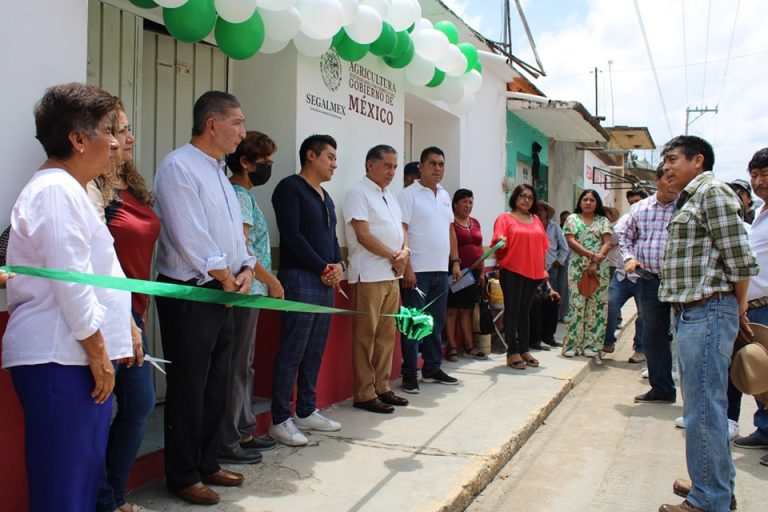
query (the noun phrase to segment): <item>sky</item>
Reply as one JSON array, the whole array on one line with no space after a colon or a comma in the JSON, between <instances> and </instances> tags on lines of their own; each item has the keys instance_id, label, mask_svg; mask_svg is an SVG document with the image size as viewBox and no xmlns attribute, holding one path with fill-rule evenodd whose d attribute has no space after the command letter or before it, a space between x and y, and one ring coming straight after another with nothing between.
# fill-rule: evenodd
<instances>
[{"instance_id":1,"label":"sky","mask_svg":"<svg viewBox=\"0 0 768 512\"><path fill-rule=\"evenodd\" d=\"M546 76L537 78L523 74L551 99L580 101L594 116L595 112L595 83L593 69L598 68L598 114L607 118L602 125L647 126L657 146L661 147L669 138L685 133L686 108L718 108L718 113L707 113L689 124L689 133L703 137L714 146L716 158L715 172L720 179L746 178L747 163L755 151L768 145L768 95L759 70L768 71L768 31L764 27L767 3L763 0L600 0L523 0L523 6ZM442 0L471 26L490 39L500 40L502 31L500 17L504 0ZM529 63L536 63L512 0L512 45L514 54ZM657 85L638 17L637 3L658 79ZM640 152L645 159L658 161L658 152Z\"/></svg>"}]
</instances>

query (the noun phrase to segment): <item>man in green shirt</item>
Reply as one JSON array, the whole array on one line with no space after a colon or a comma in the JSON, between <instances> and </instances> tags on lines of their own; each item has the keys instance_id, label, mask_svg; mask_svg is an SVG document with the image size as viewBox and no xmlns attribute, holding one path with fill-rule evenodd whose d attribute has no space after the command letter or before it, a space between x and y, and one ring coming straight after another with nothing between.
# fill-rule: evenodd
<instances>
[{"instance_id":1,"label":"man in green shirt","mask_svg":"<svg viewBox=\"0 0 768 512\"><path fill-rule=\"evenodd\" d=\"M692 486L686 500L681 505L661 505L660 512L726 511L730 508L735 472L730 452L727 418L727 397L728 369L734 342L741 329L748 333L746 293L750 277L757 274L758 266L751 252L746 231L741 219L739 199L726 184L716 181L713 174L714 153L709 143L699 137L680 136L668 141L663 150L664 168L671 187L680 193L675 212L671 218L662 269L659 299L672 304L679 353L686 433L686 460Z\"/></svg>"}]
</instances>

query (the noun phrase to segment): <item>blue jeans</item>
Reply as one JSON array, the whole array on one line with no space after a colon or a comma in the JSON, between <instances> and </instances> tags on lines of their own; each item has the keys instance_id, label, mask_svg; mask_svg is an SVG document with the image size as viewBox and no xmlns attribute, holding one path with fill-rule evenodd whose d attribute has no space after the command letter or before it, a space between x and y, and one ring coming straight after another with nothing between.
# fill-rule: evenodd
<instances>
[{"instance_id":1,"label":"blue jeans","mask_svg":"<svg viewBox=\"0 0 768 512\"><path fill-rule=\"evenodd\" d=\"M117 404L117 413L111 425L106 454L106 464L100 476L96 510L100 512L111 512L125 503L125 488L133 464L142 442L146 423L155 406L155 394L152 377L152 364L145 363L140 367L135 365L131 367L120 366L116 368L114 393ZM143 350L146 354L148 344L145 334L145 328L141 316L134 312L133 316L137 325L142 331Z\"/></svg>"},{"instance_id":2,"label":"blue jeans","mask_svg":"<svg viewBox=\"0 0 768 512\"><path fill-rule=\"evenodd\" d=\"M273 424L278 425L291 417L291 399L295 385L297 385L296 414L300 417L307 417L316 410L316 385L322 358L327 342L331 319L330 314L283 312L279 349L276 358L274 367L271 411ZM278 278L285 289L285 299L325 306L334 306L334 289L323 285L318 274L296 269L279 270Z\"/></svg>"},{"instance_id":3,"label":"blue jeans","mask_svg":"<svg viewBox=\"0 0 768 512\"><path fill-rule=\"evenodd\" d=\"M553 265L549 270L550 281L551 287L560 294L561 298L559 305L558 318L562 318L568 315L569 300L568 293L568 271L569 259L568 257L563 265Z\"/></svg>"},{"instance_id":4,"label":"blue jeans","mask_svg":"<svg viewBox=\"0 0 768 512\"><path fill-rule=\"evenodd\" d=\"M424 363L422 369L422 377L429 377L440 371L442 358L442 332L445 324L447 305L447 292L449 288L448 272L416 272L417 288L426 294L426 298L422 298L420 294L415 290L403 288L401 291L402 301L406 307L422 309L426 304L432 303L427 310L434 318L434 329L432 333L420 341L413 340L401 335L401 350L403 359L402 368L402 375L406 377L416 377L418 369L418 363L419 343Z\"/></svg>"},{"instance_id":5,"label":"blue jeans","mask_svg":"<svg viewBox=\"0 0 768 512\"><path fill-rule=\"evenodd\" d=\"M672 363L670 327L670 304L661 302L658 300L659 279L641 279L636 283L638 291L636 299L639 307L642 312L642 345L647 361L649 376L649 382L653 390L661 396L666 397L675 397L676 393L672 372Z\"/></svg>"},{"instance_id":6,"label":"blue jeans","mask_svg":"<svg viewBox=\"0 0 768 512\"><path fill-rule=\"evenodd\" d=\"M675 315L676 338L678 343L682 392L684 397L684 420L686 427L686 463L693 485L687 500L696 507L712 511L725 511L729 510L735 475L728 436L727 403L728 370L735 338L739 328L739 310L736 298L731 295L713 298L703 305L681 311Z\"/></svg>"},{"instance_id":7,"label":"blue jeans","mask_svg":"<svg viewBox=\"0 0 768 512\"><path fill-rule=\"evenodd\" d=\"M94 379L88 366L65 366L53 363L10 367L14 388L24 412L25 455L30 512L54 511L79 512L94 510L98 488L99 475L103 467L112 408L112 397L98 406L90 396L94 386Z\"/></svg>"},{"instance_id":8,"label":"blue jeans","mask_svg":"<svg viewBox=\"0 0 768 512\"><path fill-rule=\"evenodd\" d=\"M754 425L757 429L752 435L765 443L768 443L768 410L764 409L761 403L756 399L757 409L754 415ZM768 325L768 305L748 310L748 317L751 323L752 322Z\"/></svg>"},{"instance_id":9,"label":"blue jeans","mask_svg":"<svg viewBox=\"0 0 768 512\"><path fill-rule=\"evenodd\" d=\"M627 278L619 281L615 273L609 285L608 310L606 334L604 340L604 345L615 345L616 341L615 333L621 309L630 298L634 298L638 307L638 314L635 324L635 334L634 339L636 352L644 353L642 341L643 339L643 323L641 319L641 310L638 300L638 288L637 283L633 283Z\"/></svg>"}]
</instances>

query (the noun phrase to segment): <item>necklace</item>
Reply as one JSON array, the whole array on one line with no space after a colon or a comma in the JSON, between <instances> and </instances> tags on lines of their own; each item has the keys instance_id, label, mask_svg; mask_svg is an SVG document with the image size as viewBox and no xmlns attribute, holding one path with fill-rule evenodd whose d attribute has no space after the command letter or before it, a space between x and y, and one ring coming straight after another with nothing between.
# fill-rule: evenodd
<instances>
[{"instance_id":1,"label":"necklace","mask_svg":"<svg viewBox=\"0 0 768 512\"><path fill-rule=\"evenodd\" d=\"M455 218L454 221L454 223L463 228L471 231L472 223L472 219L470 218L468 218L467 223L467 225L465 225L460 222Z\"/></svg>"}]
</instances>

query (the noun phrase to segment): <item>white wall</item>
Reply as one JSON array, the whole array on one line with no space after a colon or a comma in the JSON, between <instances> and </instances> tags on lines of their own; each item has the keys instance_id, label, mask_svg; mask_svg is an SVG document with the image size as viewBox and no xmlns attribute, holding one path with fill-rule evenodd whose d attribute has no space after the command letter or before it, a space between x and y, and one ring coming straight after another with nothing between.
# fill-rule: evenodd
<instances>
[{"instance_id":1,"label":"white wall","mask_svg":"<svg viewBox=\"0 0 768 512\"><path fill-rule=\"evenodd\" d=\"M604 185L604 175L598 175L592 170L596 167L603 169L607 169L607 165L593 153L590 151L584 151L584 178L585 188L593 188L598 191L605 206L616 206L617 190L607 190ZM600 185L594 182L596 178Z\"/></svg>"},{"instance_id":2,"label":"white wall","mask_svg":"<svg viewBox=\"0 0 768 512\"><path fill-rule=\"evenodd\" d=\"M584 187L584 152L576 150L576 143L551 141L549 151L549 202L555 209L558 215L565 210L573 212L575 205L574 191Z\"/></svg>"},{"instance_id":3,"label":"white wall","mask_svg":"<svg viewBox=\"0 0 768 512\"><path fill-rule=\"evenodd\" d=\"M86 81L87 29L87 0L58 0L54 2L47 2L43 10L38 2L30 1L3 2L3 25L0 31L0 67L3 71L3 93L0 97L0 110L3 114L3 125L0 129L0 152L3 156L3 173L0 183L0 230L5 228L9 223L10 212L17 196L21 189L45 158L40 145L34 137L35 131L33 115L34 106L48 86L71 81ZM0 290L0 310L5 310L5 292Z\"/></svg>"},{"instance_id":4,"label":"white wall","mask_svg":"<svg viewBox=\"0 0 768 512\"><path fill-rule=\"evenodd\" d=\"M241 104L246 120L246 129L251 130L258 130L268 135L277 143L278 151L274 158L273 175L269 182L263 186L254 188L254 194L262 210L269 221L271 242L274 248L278 245L278 235L271 200L272 193L279 180L296 172L298 168L298 147L296 141L296 89L297 55L294 46L290 45L278 54L265 55L261 54L245 61L232 61L230 80L230 92L237 96Z\"/></svg>"}]
</instances>

